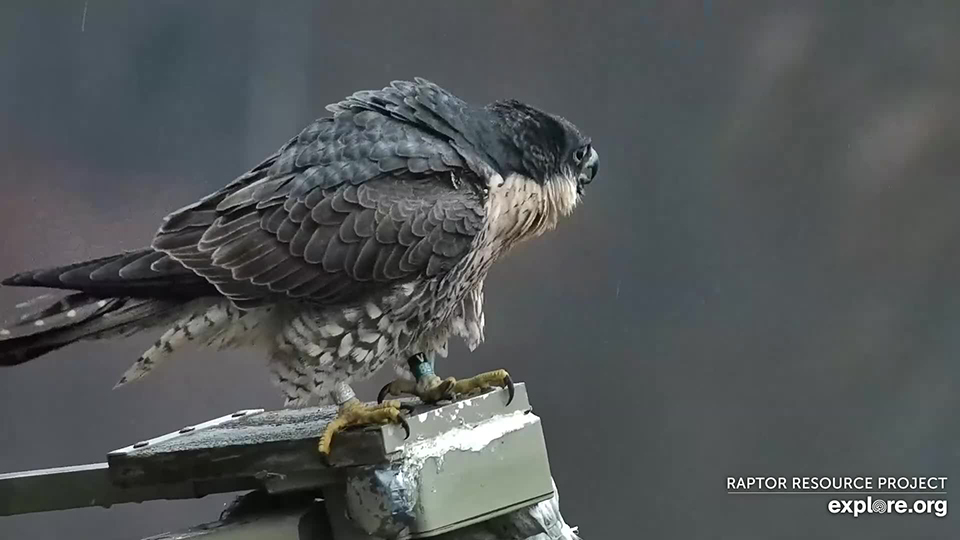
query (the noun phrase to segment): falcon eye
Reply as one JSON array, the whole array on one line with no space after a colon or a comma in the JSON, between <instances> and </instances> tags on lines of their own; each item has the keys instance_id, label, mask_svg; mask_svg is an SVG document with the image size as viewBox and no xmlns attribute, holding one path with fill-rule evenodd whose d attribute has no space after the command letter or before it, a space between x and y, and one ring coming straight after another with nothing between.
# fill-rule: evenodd
<instances>
[{"instance_id":1,"label":"falcon eye","mask_svg":"<svg viewBox=\"0 0 960 540\"><path fill-rule=\"evenodd\" d=\"M579 165L590 152L590 145L588 144L577 149L574 153L574 159Z\"/></svg>"}]
</instances>

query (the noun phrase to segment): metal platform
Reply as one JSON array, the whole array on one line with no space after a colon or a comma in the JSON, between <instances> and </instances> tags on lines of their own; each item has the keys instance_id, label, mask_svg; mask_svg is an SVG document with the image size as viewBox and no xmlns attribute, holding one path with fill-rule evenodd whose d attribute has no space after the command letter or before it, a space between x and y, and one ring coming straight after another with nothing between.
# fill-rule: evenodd
<instances>
[{"instance_id":1,"label":"metal platform","mask_svg":"<svg viewBox=\"0 0 960 540\"><path fill-rule=\"evenodd\" d=\"M309 538L343 540L366 538L420 538L471 530L471 525L496 523L495 517L516 514L520 519L533 504L551 504L554 492L539 418L532 413L525 385L518 383L514 401L507 407L507 391L497 390L451 404L419 407L408 417L411 433L406 440L401 426L389 425L344 432L336 436L329 462L317 452L317 440L337 411L331 407L278 410L244 410L110 452L103 463L0 475L0 516L163 499L195 498L210 494L253 490L231 514L232 520L178 534L222 535L233 529L248 535L252 526L266 527L280 535L253 535L257 538ZM297 535L281 533L285 522ZM304 537L301 529L315 531Z\"/></svg>"}]
</instances>

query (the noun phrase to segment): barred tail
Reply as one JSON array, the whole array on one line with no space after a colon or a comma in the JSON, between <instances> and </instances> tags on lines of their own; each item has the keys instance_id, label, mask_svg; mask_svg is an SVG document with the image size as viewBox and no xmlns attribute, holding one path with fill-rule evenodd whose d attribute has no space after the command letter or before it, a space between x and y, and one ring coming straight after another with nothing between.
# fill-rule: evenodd
<instances>
[{"instance_id":1,"label":"barred tail","mask_svg":"<svg viewBox=\"0 0 960 540\"><path fill-rule=\"evenodd\" d=\"M11 366L23 363L80 340L100 339L116 336L124 336L165 323L178 316L184 301L126 297L98 297L83 293L73 293L45 308L35 309L36 304L50 295L43 296L18 306L27 311L16 322L8 326L0 326L0 366Z\"/></svg>"}]
</instances>

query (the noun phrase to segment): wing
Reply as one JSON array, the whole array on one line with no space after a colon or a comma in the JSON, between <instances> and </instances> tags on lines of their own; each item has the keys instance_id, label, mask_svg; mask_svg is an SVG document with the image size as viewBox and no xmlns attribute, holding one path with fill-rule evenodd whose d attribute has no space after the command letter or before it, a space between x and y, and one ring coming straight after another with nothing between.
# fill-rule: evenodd
<instances>
[{"instance_id":1,"label":"wing","mask_svg":"<svg viewBox=\"0 0 960 540\"><path fill-rule=\"evenodd\" d=\"M0 284L9 286L40 287L81 291L90 295L103 298L130 296L144 298L175 299L190 299L202 296L217 296L217 291L210 284L167 255L151 248L147 248L62 266L22 272L5 279Z\"/></svg>"},{"instance_id":2,"label":"wing","mask_svg":"<svg viewBox=\"0 0 960 540\"><path fill-rule=\"evenodd\" d=\"M306 299L332 305L356 302L368 295L419 277L437 277L447 272L463 258L483 226L484 216L483 159L470 153L469 141L455 139L456 131L449 122L440 126L443 116L417 101L403 114L389 110L390 99L404 103L402 91L395 86L382 91L382 100L367 92L361 100L346 100L331 108L335 116L314 122L270 159L220 191L167 217L152 245L205 278L240 307L263 305L284 297ZM420 121L409 112L416 112L430 121ZM419 88L407 82L406 92Z\"/></svg>"}]
</instances>

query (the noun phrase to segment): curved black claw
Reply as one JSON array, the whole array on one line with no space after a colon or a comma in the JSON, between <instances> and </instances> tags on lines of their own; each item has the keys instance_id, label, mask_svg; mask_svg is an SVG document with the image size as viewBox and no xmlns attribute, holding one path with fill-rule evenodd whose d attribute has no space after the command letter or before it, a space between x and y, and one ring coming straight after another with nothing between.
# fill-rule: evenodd
<instances>
[{"instance_id":1,"label":"curved black claw","mask_svg":"<svg viewBox=\"0 0 960 540\"><path fill-rule=\"evenodd\" d=\"M506 386L508 393L508 400L506 406L510 405L514 399L515 395L515 386L513 381L508 373L504 378L504 382Z\"/></svg>"},{"instance_id":2,"label":"curved black claw","mask_svg":"<svg viewBox=\"0 0 960 540\"><path fill-rule=\"evenodd\" d=\"M411 430L409 424L405 418L401 415L402 416L398 416L398 420L405 432L404 440L408 440L411 434Z\"/></svg>"},{"instance_id":3,"label":"curved black claw","mask_svg":"<svg viewBox=\"0 0 960 540\"><path fill-rule=\"evenodd\" d=\"M400 409L408 412L411 413L415 412L416 408L416 405L412 403L406 402L401 402L399 406Z\"/></svg>"},{"instance_id":4,"label":"curved black claw","mask_svg":"<svg viewBox=\"0 0 960 540\"><path fill-rule=\"evenodd\" d=\"M455 379L449 378L442 381L435 389L433 399L429 402L436 403L446 400L451 402L456 401L457 397L455 391L456 383Z\"/></svg>"},{"instance_id":5,"label":"curved black claw","mask_svg":"<svg viewBox=\"0 0 960 540\"><path fill-rule=\"evenodd\" d=\"M386 398L389 394L392 383L388 383L379 391L377 399L377 404L382 404Z\"/></svg>"}]
</instances>

